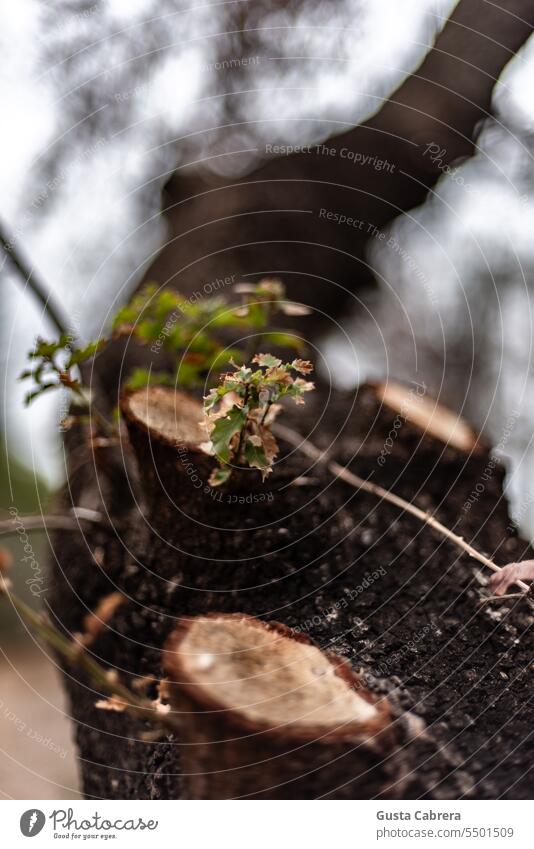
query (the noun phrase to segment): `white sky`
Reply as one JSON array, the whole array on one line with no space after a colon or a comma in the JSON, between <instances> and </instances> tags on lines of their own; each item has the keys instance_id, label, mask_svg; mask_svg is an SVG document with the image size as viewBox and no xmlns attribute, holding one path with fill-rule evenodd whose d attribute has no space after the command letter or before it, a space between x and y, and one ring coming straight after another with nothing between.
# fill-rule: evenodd
<instances>
[{"instance_id":1,"label":"white sky","mask_svg":"<svg viewBox=\"0 0 534 849\"><path fill-rule=\"evenodd\" d=\"M145 180L159 175L166 160L153 145L218 119L218 100L207 100L215 71L206 70L218 23L211 4L196 4L194 11L169 19L170 44L161 67L135 91L121 94L133 98L135 126L110 142L85 151L75 150L63 166L46 219L32 208L36 190L31 181L32 165L54 143L62 108L52 71L42 68L44 45L40 6L35 0L0 3L0 97L2 105L0 212L43 275L60 295L67 311L76 311L78 333L90 333L100 326L118 292L140 274L147 256L163 237L158 221L140 238L131 235L140 223L131 192ZM311 5L305 21L290 31L281 31L279 15L268 20L254 93L242 95L242 111L254 124L251 134L259 144L263 134L269 141L320 138L330 133L333 119L357 122L375 108L400 74L406 74L426 49L433 30L431 13L444 13L455 4L448 0L361 0L363 14L346 15L351 3L339 3L341 21L331 14L332 4ZM440 312L421 303L408 274L386 256L376 255L376 263L408 309L432 331L432 321L446 316L450 305L458 301L477 264L497 267L504 252L519 256L518 268L532 265L534 212L528 181L530 158L520 146L504 136L490 147L494 162L484 162L484 180L471 164L461 172L478 187L475 193L460 192L445 177L438 190L450 206L429 223L423 214L405 230L403 243L440 295ZM41 401L29 411L21 411L21 388L14 382L36 333L45 331L39 311L13 280L3 304L4 346L8 434L12 451L57 483L60 465L54 402ZM516 128L532 130L534 119L534 46L530 42L504 73L495 101L504 119ZM362 379L387 367L371 325L358 328L357 358L337 339L326 348L337 373ZM158 5L150 0L95 0L94 10L105 33L140 22ZM504 381L514 396L523 391L526 421L534 416L523 387L530 386L529 364L523 359L518 374L518 334L498 330L507 340L495 355L517 382ZM108 39L87 58L87 75L115 72L129 57L117 39ZM531 321L518 278L518 290L503 309L503 327ZM95 25L90 19L58 23L56 36ZM529 459L517 474L527 477L534 460ZM311 130L310 117L322 121ZM242 158L241 167L249 167L250 159Z\"/></svg>"}]
</instances>

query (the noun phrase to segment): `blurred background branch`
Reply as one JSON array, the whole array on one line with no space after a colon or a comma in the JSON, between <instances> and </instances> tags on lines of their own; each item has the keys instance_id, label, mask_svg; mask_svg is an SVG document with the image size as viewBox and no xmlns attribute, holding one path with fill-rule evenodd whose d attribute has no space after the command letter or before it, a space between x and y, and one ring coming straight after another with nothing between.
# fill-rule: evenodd
<instances>
[{"instance_id":1,"label":"blurred background branch","mask_svg":"<svg viewBox=\"0 0 534 849\"><path fill-rule=\"evenodd\" d=\"M19 251L15 247L13 239L9 237L4 225L0 221L0 246L19 275L21 279L36 299L42 306L44 311L59 334L68 334L67 322L61 314L59 307L54 304L54 296L46 288L44 284Z\"/></svg>"},{"instance_id":2,"label":"blurred background branch","mask_svg":"<svg viewBox=\"0 0 534 849\"><path fill-rule=\"evenodd\" d=\"M525 534L534 536L532 331L534 62L532 31L534 8L528 0L511 0L504 7L486 0L374 0L229 2L195 5L177 0L21 0L0 10L0 43L4 59L0 74L3 120L0 201L2 259L1 350L4 369L0 471L6 507L39 514L51 511L50 496L67 476L58 402L44 398L26 412L17 378L37 333L46 334L48 323L85 341L108 330L111 316L147 275L186 292L218 279L278 272L293 293L313 300L332 317L314 339L325 374L347 389L385 375L419 382L482 430L509 462L508 489L515 517ZM30 676L52 703L58 694L36 663ZM324 145L322 155L288 154L288 147ZM31 697L14 672L10 682L22 702ZM33 542L36 560L46 557L46 538ZM59 763L58 784L74 785L73 770L66 776ZM9 622L9 633L26 636L19 623ZM33 292L33 299L18 285L22 279ZM338 223L343 214L359 224Z\"/></svg>"}]
</instances>

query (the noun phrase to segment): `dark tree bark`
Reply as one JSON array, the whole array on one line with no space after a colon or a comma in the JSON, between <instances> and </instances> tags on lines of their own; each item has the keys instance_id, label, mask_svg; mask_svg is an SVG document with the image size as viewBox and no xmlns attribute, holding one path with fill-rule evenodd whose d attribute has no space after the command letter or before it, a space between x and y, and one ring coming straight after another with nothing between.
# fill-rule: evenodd
<instances>
[{"instance_id":1,"label":"dark tree bark","mask_svg":"<svg viewBox=\"0 0 534 849\"><path fill-rule=\"evenodd\" d=\"M402 767L412 779L402 786L405 797L530 797L532 727L525 635L531 620L521 605L503 613L478 607L479 593L472 562L411 517L363 492L354 492L282 444L282 461L265 485L239 486L219 500L194 489L176 445L156 436L125 409L129 432L119 453L100 448L93 457L86 436L73 434L67 500L109 512L115 532L95 531L84 538L66 533L55 544L50 612L67 632L79 632L85 615L113 591L127 596L89 650L126 680L162 675L161 648L180 617L210 612L238 612L280 621L348 659L376 694L387 693L396 718L410 710L428 723L425 735L405 736ZM340 315L355 289L372 276L365 262L365 244L398 215L422 202L441 173L425 154L426 144L441 144L444 164L471 153L477 125L488 114L492 86L502 67L530 34L534 7L516 0L505 11L490 3L462 0L419 72L406 82L377 115L358 128L326 143L333 153L307 153L276 159L233 186L204 186L194 177L168 207L175 236L151 271L151 276L189 293L218 278L278 272L288 284L291 294L330 316ZM499 467L486 474L490 456L483 450L470 456L423 435L414 424L394 429L395 413L380 406L372 388L362 388L356 396L325 392L324 386L292 422L356 471L428 509L502 563L523 558L527 546L511 534ZM178 798L183 792L180 761L181 741L169 736L156 743L142 738L142 723L95 707L99 694L71 669L66 680L77 730L85 794L105 798ZM120 371L134 357L118 345L97 360L96 381L110 405L118 402ZM322 209L364 221L362 228L336 223ZM373 158L376 165L354 165L342 149ZM484 474L484 491L470 502ZM385 464L376 463L388 442Z\"/></svg>"},{"instance_id":2,"label":"dark tree bark","mask_svg":"<svg viewBox=\"0 0 534 849\"><path fill-rule=\"evenodd\" d=\"M83 618L104 597L119 589L127 598L89 649L128 682L163 674L161 648L180 617L212 612L244 612L267 620L276 619L350 661L372 691L389 697L395 719L410 711L427 723L425 735L402 732L400 742L404 797L457 798L465 793L477 798L530 798L531 726L528 633L532 621L527 607L481 608L477 565L409 516L363 492L356 493L296 455L286 456L267 484L228 494L218 503L205 496L202 524L195 517L201 501L177 467L181 457L170 443L162 460L163 443L148 454L146 441L136 447L146 494L143 514L134 506L122 519L121 541L101 532L84 538L64 533L56 548L63 571L56 570L53 610L62 626L72 633L81 630ZM502 491L503 471L497 466L487 475L489 456L484 449L470 457L427 436L407 422L395 430L395 412L379 405L373 389L360 389L358 396L334 395L325 410L318 396L294 423L306 432L320 421L319 442L362 477L369 477L427 509L501 564L527 556L527 545L513 536ZM88 796L119 798L178 798L184 791L180 777L180 741L171 736L156 743L142 740L143 724L119 714L95 709L99 694L73 670L67 680L80 750L84 789ZM376 462L392 431L397 435L384 466ZM99 550L96 561L83 551ZM347 766L347 781L355 777Z\"/></svg>"}]
</instances>

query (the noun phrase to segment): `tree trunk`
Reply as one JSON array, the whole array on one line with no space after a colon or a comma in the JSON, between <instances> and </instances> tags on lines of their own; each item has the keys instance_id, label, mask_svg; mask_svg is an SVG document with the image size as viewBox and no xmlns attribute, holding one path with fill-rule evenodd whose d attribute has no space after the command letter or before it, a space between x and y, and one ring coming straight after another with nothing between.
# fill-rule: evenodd
<instances>
[{"instance_id":1,"label":"tree trunk","mask_svg":"<svg viewBox=\"0 0 534 849\"><path fill-rule=\"evenodd\" d=\"M116 532L92 531L84 537L64 532L56 541L52 613L68 632L80 632L84 616L113 591L127 595L88 650L128 682L163 676L161 648L181 617L213 612L242 613L280 622L347 660L372 692L389 698L394 719L412 713L426 722L425 734L412 733L405 721L396 768L402 776L403 797L457 798L465 793L477 798L529 798L532 726L526 633L531 618L524 602L508 607L481 606L477 565L410 516L362 491L354 491L282 444L282 460L266 483L198 497L175 444L136 438L139 422L128 419L131 438L140 467L140 482L131 484L137 500L124 501ZM367 386L354 396L338 393L328 399L318 391L302 412L288 411L287 419L352 469L429 510L500 563L526 557L526 545L513 535L502 491L503 471L482 448L470 456L431 437L378 402L376 389ZM77 729L84 793L97 798L179 798L185 791L180 777L183 742L170 735L158 741L143 739L144 723L94 706L100 695L71 668L66 679ZM102 489L105 506L119 503L124 487L117 481L118 494ZM298 795L314 796L315 787L298 784Z\"/></svg>"}]
</instances>

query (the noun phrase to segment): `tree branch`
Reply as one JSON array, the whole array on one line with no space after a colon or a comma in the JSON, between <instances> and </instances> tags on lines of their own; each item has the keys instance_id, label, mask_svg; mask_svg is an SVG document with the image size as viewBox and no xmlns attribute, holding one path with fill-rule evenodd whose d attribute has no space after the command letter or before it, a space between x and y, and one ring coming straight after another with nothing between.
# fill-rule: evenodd
<instances>
[{"instance_id":1,"label":"tree branch","mask_svg":"<svg viewBox=\"0 0 534 849\"><path fill-rule=\"evenodd\" d=\"M36 298L42 305L45 312L60 334L69 334L68 324L59 307L53 303L53 295L48 291L46 286L39 278L31 268L29 264L15 246L14 239L9 237L3 224L0 221L0 245L14 268L23 279Z\"/></svg>"},{"instance_id":2,"label":"tree branch","mask_svg":"<svg viewBox=\"0 0 534 849\"><path fill-rule=\"evenodd\" d=\"M160 711L147 699L139 697L118 680L115 670L106 670L87 653L83 644L70 640L54 627L44 615L36 612L10 590L7 580L0 573L0 596L7 597L24 623L36 633L47 645L58 653L68 664L78 668L86 674L92 684L99 687L102 693L110 697L117 709L122 710L143 721L147 721L171 732L178 732L182 728L174 715Z\"/></svg>"},{"instance_id":3,"label":"tree branch","mask_svg":"<svg viewBox=\"0 0 534 849\"><path fill-rule=\"evenodd\" d=\"M71 514L59 515L16 515L12 519L0 521L0 535L13 535L19 532L14 525L18 524L26 531L80 530L80 523L86 522L93 524L106 525L102 514L95 511L77 507L72 510Z\"/></svg>"},{"instance_id":4,"label":"tree branch","mask_svg":"<svg viewBox=\"0 0 534 849\"><path fill-rule=\"evenodd\" d=\"M225 181L196 176L183 177L181 171L168 184L165 203L173 234L147 274L148 280L168 281L184 292L196 291L202 282L233 273L237 275L281 273L291 298L317 308L316 325L325 325L325 317L344 315L351 293L373 281L373 271L366 259L367 248L398 216L422 204L448 165L475 152L475 139L481 123L490 116L493 87L506 64L530 36L534 23L534 4L529 0L511 0L503 7L487 0L461 0L418 70L408 77L370 120L319 145L311 144L298 154L275 156L242 180Z\"/></svg>"}]
</instances>

